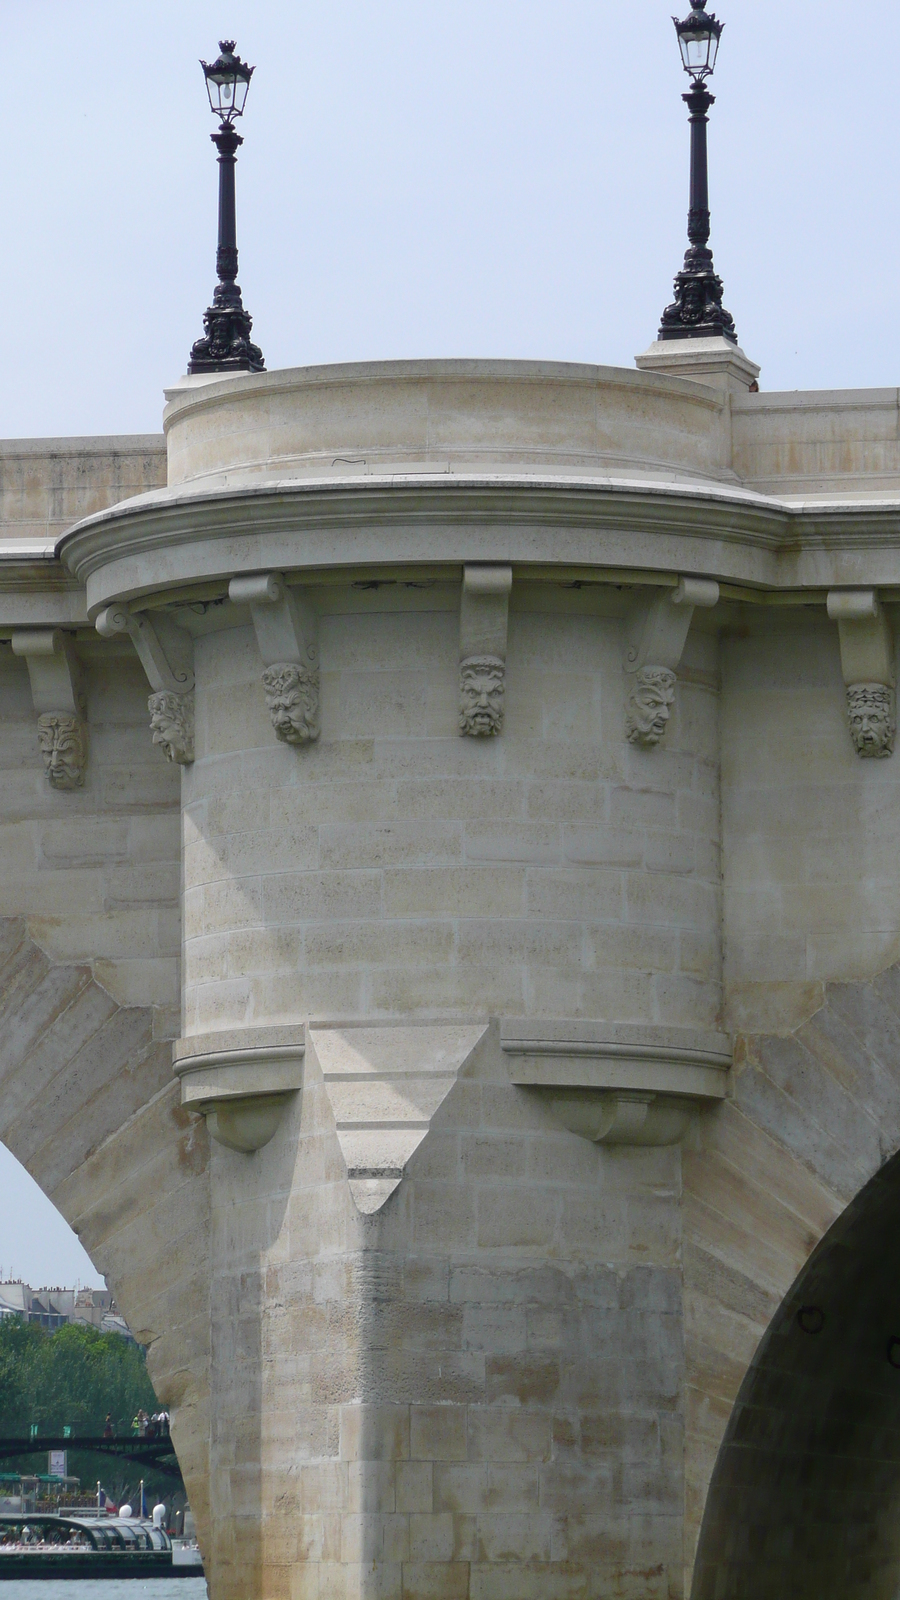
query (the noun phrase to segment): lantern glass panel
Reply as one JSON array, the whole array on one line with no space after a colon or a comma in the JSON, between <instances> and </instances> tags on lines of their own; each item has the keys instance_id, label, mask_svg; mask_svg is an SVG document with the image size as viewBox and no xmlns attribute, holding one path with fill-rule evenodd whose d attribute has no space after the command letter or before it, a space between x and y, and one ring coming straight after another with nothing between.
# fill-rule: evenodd
<instances>
[{"instance_id":1,"label":"lantern glass panel","mask_svg":"<svg viewBox=\"0 0 900 1600\"><path fill-rule=\"evenodd\" d=\"M695 76L712 74L714 68L719 44L718 29L699 23L694 27L679 26L678 33L679 44L685 70Z\"/></svg>"},{"instance_id":2,"label":"lantern glass panel","mask_svg":"<svg viewBox=\"0 0 900 1600\"><path fill-rule=\"evenodd\" d=\"M248 91L251 71L246 70L240 71L227 67L221 57L214 67L204 68L211 110L224 121L230 122L233 118L242 114Z\"/></svg>"},{"instance_id":3,"label":"lantern glass panel","mask_svg":"<svg viewBox=\"0 0 900 1600\"><path fill-rule=\"evenodd\" d=\"M211 110L224 119L233 113L233 78L220 73L209 72L206 78Z\"/></svg>"}]
</instances>

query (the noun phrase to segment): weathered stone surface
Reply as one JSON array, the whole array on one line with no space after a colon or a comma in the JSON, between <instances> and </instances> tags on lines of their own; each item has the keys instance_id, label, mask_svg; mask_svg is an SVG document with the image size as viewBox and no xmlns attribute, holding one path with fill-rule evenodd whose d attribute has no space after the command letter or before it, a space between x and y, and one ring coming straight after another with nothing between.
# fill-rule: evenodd
<instances>
[{"instance_id":1,"label":"weathered stone surface","mask_svg":"<svg viewBox=\"0 0 900 1600\"><path fill-rule=\"evenodd\" d=\"M134 495L166 484L165 440L159 435L126 437L0 441L0 539L20 539L46 537L61 533L79 519Z\"/></svg>"},{"instance_id":2,"label":"weathered stone surface","mask_svg":"<svg viewBox=\"0 0 900 1600\"><path fill-rule=\"evenodd\" d=\"M171 1410L173 1435L206 1550L209 1546L208 1473L209 1322L208 1317L208 1147L202 1121L182 1111L169 1072L170 1045L153 1037L153 1015L149 1008L122 1008L92 979L89 968L54 965L29 937L23 919L2 919L0 931L0 1135L60 1209L110 1283L135 1336L148 1346L150 1371L159 1397Z\"/></svg>"},{"instance_id":3,"label":"weathered stone surface","mask_svg":"<svg viewBox=\"0 0 900 1600\"><path fill-rule=\"evenodd\" d=\"M845 665L829 592L879 622L885 649L896 592L897 393L802 397L733 393L686 348L676 377L534 363L415 363L270 374L178 386L167 413L169 488L153 440L7 448L0 479L0 834L0 1132L75 1224L149 1350L200 1520L213 1600L427 1600L684 1599L698 1550L696 1596L882 1597L900 1582L893 1485L899 1432L886 1349L894 1331L895 1156L900 1142L900 792L896 757L860 762L846 733ZM682 1144L602 1149L559 1124L533 1090L511 1082L499 1041L509 1019L531 1020L540 1039L602 1039L735 1037L726 1101L701 1109L680 1077ZM276 1135L252 1155L209 1144L169 1077L169 1041L285 1027L307 1046ZM2 640L20 628L61 628L87 690L84 787L56 793L44 782L27 666ZM101 639L88 620L108 605L155 622L197 679L194 764L168 764L146 726L147 684L126 633ZM657 664L678 677L664 739L627 741L628 649L635 617L673 613L689 594L708 597ZM307 660L318 676L317 736L293 741L268 715L263 672ZM504 661L502 733L459 738L460 655ZM55 549L13 549L12 533L64 524L96 511ZM500 571L504 596L489 637L466 601ZM804 1296L821 1298L828 1319L820 1343L795 1321Z\"/></svg>"},{"instance_id":4,"label":"weathered stone surface","mask_svg":"<svg viewBox=\"0 0 900 1600\"><path fill-rule=\"evenodd\" d=\"M722 1594L751 1597L890 1592L900 1563L900 1542L896 1530L892 1433L900 1433L900 1396L886 1354L895 1319L898 1116L900 1112L900 1057L896 1048L900 1015L888 1001L900 997L895 967L872 982L829 984L821 1007L793 1038L748 1040L733 1107L699 1125L696 1148L685 1161L685 1326L687 1369L686 1573L693 1566L693 1544L703 1523L693 1593L697 1600ZM809 1303L823 1310L828 1332L810 1337L797 1324L797 1311ZM747 1075L778 1086L779 1102L740 1092Z\"/></svg>"}]
</instances>

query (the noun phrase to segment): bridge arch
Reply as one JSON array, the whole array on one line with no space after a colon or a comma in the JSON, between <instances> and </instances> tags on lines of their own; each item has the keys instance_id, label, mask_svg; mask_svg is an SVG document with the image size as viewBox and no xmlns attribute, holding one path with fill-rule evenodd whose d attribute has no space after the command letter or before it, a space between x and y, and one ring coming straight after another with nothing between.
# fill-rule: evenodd
<instances>
[{"instance_id":1,"label":"bridge arch","mask_svg":"<svg viewBox=\"0 0 900 1600\"><path fill-rule=\"evenodd\" d=\"M201 1534L205 1531L209 1491L208 1141L203 1121L183 1111L171 1067L171 1042L155 1036L153 1008L119 1005L95 978L88 964L56 963L31 939L25 918L0 918L0 1139L29 1172L77 1234L98 1270L106 1277L135 1336L148 1347L148 1368L158 1396L171 1412L173 1441Z\"/></svg>"},{"instance_id":2,"label":"bridge arch","mask_svg":"<svg viewBox=\"0 0 900 1600\"><path fill-rule=\"evenodd\" d=\"M691 1590L692 1600L771 1600L789 1593L801 1600L891 1600L900 1585L900 975L896 966L871 982L828 985L821 1009L792 1036L745 1041L727 1131L710 1132L686 1161L686 1185L697 1209L718 1210L719 1227L757 1229L755 1250L742 1245L707 1278L705 1307L698 1266L704 1222L687 1231L685 1264L687 1372L695 1390L687 1405L688 1454L693 1430L697 1479L702 1478L704 1430L709 1478ZM733 1180L728 1193L721 1180L736 1127L742 1127L759 1161L758 1191ZM719 1321L717 1378L710 1379L709 1333L715 1300ZM777 1282L806 1251L806 1258L778 1301ZM739 1382L740 1351L759 1339ZM718 1425L721 1445L709 1450ZM756 1267L740 1279L752 1256Z\"/></svg>"}]
</instances>

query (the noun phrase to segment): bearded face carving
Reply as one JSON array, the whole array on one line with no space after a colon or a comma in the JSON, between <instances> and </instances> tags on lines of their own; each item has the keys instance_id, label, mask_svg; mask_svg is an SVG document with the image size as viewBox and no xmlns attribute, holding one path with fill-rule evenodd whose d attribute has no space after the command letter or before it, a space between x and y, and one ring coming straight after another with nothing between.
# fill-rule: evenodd
<instances>
[{"instance_id":1,"label":"bearded face carving","mask_svg":"<svg viewBox=\"0 0 900 1600\"><path fill-rule=\"evenodd\" d=\"M630 685L626 710L626 735L629 743L652 748L660 742L665 732L674 698L676 679L675 673L668 668L647 666L635 672Z\"/></svg>"},{"instance_id":2,"label":"bearded face carving","mask_svg":"<svg viewBox=\"0 0 900 1600\"><path fill-rule=\"evenodd\" d=\"M849 727L854 746L860 757L886 758L892 754L896 727L895 693L893 689L880 683L860 683L851 685L847 688L847 700Z\"/></svg>"},{"instance_id":3,"label":"bearded face carving","mask_svg":"<svg viewBox=\"0 0 900 1600\"><path fill-rule=\"evenodd\" d=\"M38 716L38 736L49 783L55 790L71 791L83 786L87 751L87 727L82 720L69 713L46 712Z\"/></svg>"},{"instance_id":4,"label":"bearded face carving","mask_svg":"<svg viewBox=\"0 0 900 1600\"><path fill-rule=\"evenodd\" d=\"M148 702L153 743L162 746L168 760L180 764L188 764L194 760L194 707L192 694L182 695L169 691L160 691L150 695Z\"/></svg>"},{"instance_id":5,"label":"bearded face carving","mask_svg":"<svg viewBox=\"0 0 900 1600\"><path fill-rule=\"evenodd\" d=\"M315 740L319 735L319 671L294 663L278 663L265 668L262 678L267 705L277 737L284 742L299 745Z\"/></svg>"},{"instance_id":6,"label":"bearded face carving","mask_svg":"<svg viewBox=\"0 0 900 1600\"><path fill-rule=\"evenodd\" d=\"M460 665L460 697L459 728L462 735L479 736L498 735L502 729L504 716L505 664L498 656L464 658Z\"/></svg>"}]
</instances>

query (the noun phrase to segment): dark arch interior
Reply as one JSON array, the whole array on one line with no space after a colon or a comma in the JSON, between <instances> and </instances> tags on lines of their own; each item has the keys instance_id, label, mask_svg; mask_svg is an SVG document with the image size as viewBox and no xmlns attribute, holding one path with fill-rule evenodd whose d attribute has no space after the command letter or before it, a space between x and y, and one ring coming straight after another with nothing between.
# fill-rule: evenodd
<instances>
[{"instance_id":1,"label":"dark arch interior","mask_svg":"<svg viewBox=\"0 0 900 1600\"><path fill-rule=\"evenodd\" d=\"M700 1538L691 1600L876 1600L894 1600L900 1589L900 1158L898 1154L870 1181L825 1236L779 1309L744 1380L715 1466Z\"/></svg>"}]
</instances>

